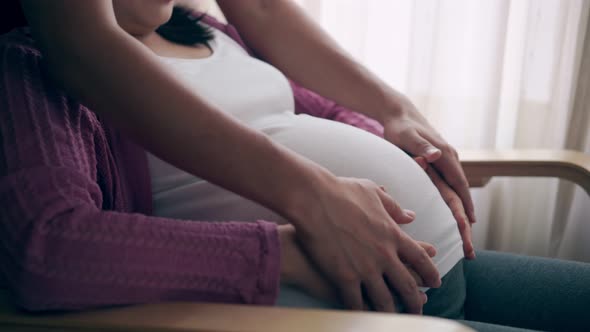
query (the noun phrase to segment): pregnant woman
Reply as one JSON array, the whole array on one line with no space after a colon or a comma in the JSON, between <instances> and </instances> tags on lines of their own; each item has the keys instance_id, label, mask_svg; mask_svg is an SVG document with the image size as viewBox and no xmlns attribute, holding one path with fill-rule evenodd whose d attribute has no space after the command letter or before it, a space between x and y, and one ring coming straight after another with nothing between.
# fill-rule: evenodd
<instances>
[{"instance_id":1,"label":"pregnant woman","mask_svg":"<svg viewBox=\"0 0 590 332\"><path fill-rule=\"evenodd\" d=\"M3 207L2 271L21 306L33 310L75 308L169 300L184 300L275 303L278 278L284 284L278 302L285 305L362 308L366 306L381 311L423 312L431 315L530 328L583 330L590 272L588 265L487 253L472 262L463 261L463 254L473 257L465 214L456 202L461 197L473 221L472 211L461 171L453 178L453 165L448 156L438 162L439 170L460 196L421 159L426 172L402 150L381 137L347 125L294 112L301 111L331 119L347 112L349 122L366 128L371 122L340 108L289 81L278 69L249 55L234 30L208 19L204 25L179 8L172 16L172 1L112 1L116 22L129 36L113 34L109 40L94 39L88 49L111 45L115 54L103 73L126 66L146 95L142 98L120 95L126 77L114 79L91 67L63 67L63 63L82 61L93 56L62 51L63 59L58 59L60 44L46 35L63 31L44 31L49 16L62 5L79 6L76 12L81 21L108 14L106 3L57 1L52 4L23 1L38 44L49 52L42 57L35 43L21 30L3 37L2 126L2 187ZM316 74L298 78L328 95L333 95L351 107L382 106L379 86L320 80ZM387 118L374 111L366 111L386 126L385 138L424 145L401 134L421 122L410 117ZM69 90L103 113L98 118L55 86L41 67L61 62L60 75ZM136 147L122 143L121 132L109 129L111 120L151 151L147 156ZM511 331L510 327L468 322L479 329ZM153 201L155 218L129 213L147 211L145 200ZM72 68L84 68L95 83L77 82L84 74L70 72ZM148 101L173 95L166 107L154 108ZM134 52L147 55L137 63L117 63L133 56ZM441 157L439 150L423 155L429 162ZM144 81L134 65L149 67ZM273 4L297 16L291 5ZM291 56L274 54L277 64ZM343 87L350 89L352 98L342 94ZM104 36L114 27L105 23ZM108 65L108 61L96 61L95 66ZM279 222L280 226L263 222L258 219ZM454 201L449 209L443 198ZM358 79L369 74L356 72Z\"/></svg>"},{"instance_id":2,"label":"pregnant woman","mask_svg":"<svg viewBox=\"0 0 590 332\"><path fill-rule=\"evenodd\" d=\"M161 56L162 61L192 88L213 105L252 128L265 134L274 141L318 164L339 177L358 178L367 178L380 185L403 207L415 213L416 220L400 227L413 238L434 245L439 251L434 260L441 276L445 274L463 257L462 243L452 214L428 176L412 158L392 144L370 133L348 125L303 114L296 115L293 91L286 77L274 67L250 56L241 46L221 31L214 29L209 43L209 54L202 58L193 58ZM152 178L155 214L172 218L207 220L252 220L261 219L288 222L283 217L264 207L185 172L151 155L149 159ZM149 41L145 43L163 55L168 52L159 49ZM163 37L154 35L157 40Z\"/></svg>"}]
</instances>

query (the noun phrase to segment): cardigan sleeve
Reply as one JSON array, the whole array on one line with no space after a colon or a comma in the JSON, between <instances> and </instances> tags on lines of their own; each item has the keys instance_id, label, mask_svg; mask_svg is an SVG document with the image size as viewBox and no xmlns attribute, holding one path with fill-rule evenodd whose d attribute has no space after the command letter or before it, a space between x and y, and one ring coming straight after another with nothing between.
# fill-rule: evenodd
<instances>
[{"instance_id":1,"label":"cardigan sleeve","mask_svg":"<svg viewBox=\"0 0 590 332\"><path fill-rule=\"evenodd\" d=\"M104 210L105 196L101 189L110 179L101 177L105 172L99 161L105 158L105 147L100 145L100 125L94 114L65 96L50 82L41 69L42 57L35 49L0 41L0 271L7 281L17 304L27 310L66 310L165 301L195 301L273 304L278 293L280 249L276 224L266 222L199 222L151 217L139 214Z\"/></svg>"},{"instance_id":2,"label":"cardigan sleeve","mask_svg":"<svg viewBox=\"0 0 590 332\"><path fill-rule=\"evenodd\" d=\"M291 85L295 100L295 112L298 114L306 114L321 118L327 119L344 123L372 133L383 138L383 127L379 122L362 114L351 110L333 101L322 96L291 81Z\"/></svg>"}]
</instances>

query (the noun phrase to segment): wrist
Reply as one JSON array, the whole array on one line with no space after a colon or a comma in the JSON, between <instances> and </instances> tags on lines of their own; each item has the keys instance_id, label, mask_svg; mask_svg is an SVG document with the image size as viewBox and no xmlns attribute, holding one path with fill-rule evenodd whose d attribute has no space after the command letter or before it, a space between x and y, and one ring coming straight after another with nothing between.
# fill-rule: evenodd
<instances>
[{"instance_id":1,"label":"wrist","mask_svg":"<svg viewBox=\"0 0 590 332\"><path fill-rule=\"evenodd\" d=\"M296 284L297 280L297 272L296 259L294 259L297 255L299 250L296 243L295 234L295 228L291 225L280 225L278 228L280 247L280 253L281 257L280 266L280 278L281 282L290 285Z\"/></svg>"},{"instance_id":2,"label":"wrist","mask_svg":"<svg viewBox=\"0 0 590 332\"><path fill-rule=\"evenodd\" d=\"M392 120L397 119L406 115L414 109L416 108L411 101L406 96L395 91L390 91L392 92L388 93L383 104L384 106L380 108L382 110L379 116L376 120L383 125Z\"/></svg>"},{"instance_id":3,"label":"wrist","mask_svg":"<svg viewBox=\"0 0 590 332\"><path fill-rule=\"evenodd\" d=\"M306 167L301 178L295 179L291 179L294 181L288 181L289 185L281 192L285 193L282 198L280 214L286 218L302 235L312 231L315 226L313 224L313 213L315 206L320 200L322 194L326 192L326 188L332 188L336 185L338 178L326 169L316 164L307 161L302 164L307 162L311 163L310 167Z\"/></svg>"}]
</instances>

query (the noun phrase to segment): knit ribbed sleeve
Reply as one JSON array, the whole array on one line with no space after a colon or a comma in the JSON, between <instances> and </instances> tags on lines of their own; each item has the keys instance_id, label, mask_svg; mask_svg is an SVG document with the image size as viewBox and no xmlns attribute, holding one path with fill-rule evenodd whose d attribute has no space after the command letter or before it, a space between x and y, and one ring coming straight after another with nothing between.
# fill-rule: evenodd
<instances>
[{"instance_id":1,"label":"knit ribbed sleeve","mask_svg":"<svg viewBox=\"0 0 590 332\"><path fill-rule=\"evenodd\" d=\"M117 182L110 174L115 167L103 129L94 114L59 91L41 71L42 58L36 49L1 37L0 45L0 271L6 279L19 305L27 310L82 309L103 306L168 301L195 301L273 304L278 292L280 250L276 225L262 221L253 223L239 222L195 222L152 217L113 209L118 199Z\"/></svg>"}]
</instances>

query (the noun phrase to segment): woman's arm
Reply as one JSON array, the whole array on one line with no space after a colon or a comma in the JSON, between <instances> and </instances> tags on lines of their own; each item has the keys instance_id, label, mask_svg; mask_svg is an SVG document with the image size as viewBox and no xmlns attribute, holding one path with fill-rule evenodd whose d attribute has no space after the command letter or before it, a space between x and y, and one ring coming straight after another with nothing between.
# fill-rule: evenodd
<instances>
[{"instance_id":1,"label":"woman's arm","mask_svg":"<svg viewBox=\"0 0 590 332\"><path fill-rule=\"evenodd\" d=\"M259 55L283 71L288 76L306 87L355 111L363 113L379 121L384 127L384 137L414 156L423 156L439 170L445 179L460 196L471 222L475 222L475 216L466 178L459 162L456 150L447 143L415 108L407 98L390 87L361 65L357 63L345 52L291 0L217 0L229 22L236 26L250 47Z\"/></svg>"},{"instance_id":2,"label":"woman's arm","mask_svg":"<svg viewBox=\"0 0 590 332\"><path fill-rule=\"evenodd\" d=\"M123 210L124 189L117 186L124 181L111 167L112 158L104 132L93 113L55 88L40 69L41 58L36 50L21 44L2 44L0 48L0 247L1 273L5 276L20 306L29 310L58 310L165 301L207 301L264 304L273 304L278 292L279 277L289 280L290 275L280 275L280 252L277 225L267 222L234 222L220 223L185 221L153 217L121 211L104 211L116 208Z\"/></svg>"},{"instance_id":3,"label":"woman's arm","mask_svg":"<svg viewBox=\"0 0 590 332\"><path fill-rule=\"evenodd\" d=\"M385 273L411 313L420 313L423 301L415 281L404 263L411 265L424 279L426 285L433 287L440 285L440 278L428 254L420 245L403 233L397 223L408 223L413 219L375 184L365 181L338 178L316 164L274 143L267 137L246 127L208 104L164 69L149 50L121 29L116 23L111 1L97 0L63 0L45 1L23 0L26 15L54 76L69 90L99 113L123 128L156 155L183 169L273 209L290 220L304 239L305 249L335 284L348 305L353 308L362 309L361 284L368 288L376 307L393 311L393 302L383 278Z\"/></svg>"},{"instance_id":4,"label":"woman's arm","mask_svg":"<svg viewBox=\"0 0 590 332\"><path fill-rule=\"evenodd\" d=\"M293 92L295 103L295 110L296 114L308 114L317 117L345 123L370 132L378 136L383 137L383 127L379 122L360 113L352 111L308 89L303 87L290 79L290 84ZM251 55L255 56L254 52L247 46L233 25L222 23L215 18L204 13L203 20L204 23L225 33L247 51ZM197 13L197 15L202 15L202 13Z\"/></svg>"},{"instance_id":5,"label":"woman's arm","mask_svg":"<svg viewBox=\"0 0 590 332\"><path fill-rule=\"evenodd\" d=\"M256 54L280 69L289 77L306 87L353 110L364 113L382 123L387 111L397 111L402 96L387 85L368 70L356 62L291 0L247 0L243 1L227 0L217 0L219 5L229 22L235 26L248 45Z\"/></svg>"}]
</instances>

